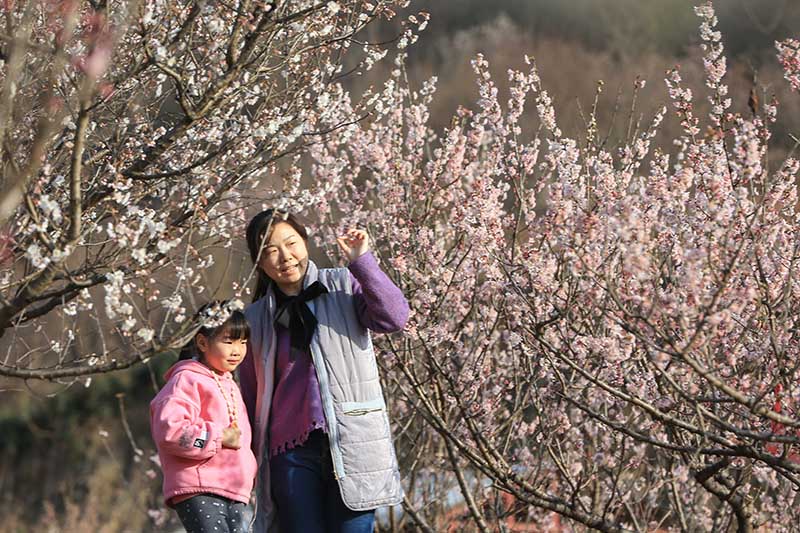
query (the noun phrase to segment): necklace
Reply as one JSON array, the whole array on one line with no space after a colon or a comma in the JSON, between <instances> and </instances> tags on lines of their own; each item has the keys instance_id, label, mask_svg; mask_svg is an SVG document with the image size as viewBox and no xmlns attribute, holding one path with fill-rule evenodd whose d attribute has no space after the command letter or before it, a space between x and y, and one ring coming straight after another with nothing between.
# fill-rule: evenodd
<instances>
[{"instance_id":1,"label":"necklace","mask_svg":"<svg viewBox=\"0 0 800 533\"><path fill-rule=\"evenodd\" d=\"M226 395L222 384L218 377L216 372L212 370L212 375L220 390L225 401L230 421L230 427L237 427L237 409L236 402L232 388L229 389L230 402Z\"/></svg>"}]
</instances>

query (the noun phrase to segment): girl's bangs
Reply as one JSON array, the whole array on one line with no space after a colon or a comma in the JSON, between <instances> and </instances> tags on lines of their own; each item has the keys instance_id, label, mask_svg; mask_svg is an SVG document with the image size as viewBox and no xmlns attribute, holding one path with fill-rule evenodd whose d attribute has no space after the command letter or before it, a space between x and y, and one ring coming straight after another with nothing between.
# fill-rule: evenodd
<instances>
[{"instance_id":1,"label":"girl's bangs","mask_svg":"<svg viewBox=\"0 0 800 533\"><path fill-rule=\"evenodd\" d=\"M224 336L232 340L248 340L250 333L250 327L248 322L244 315L241 311L233 311L227 321L220 326L215 336Z\"/></svg>"}]
</instances>

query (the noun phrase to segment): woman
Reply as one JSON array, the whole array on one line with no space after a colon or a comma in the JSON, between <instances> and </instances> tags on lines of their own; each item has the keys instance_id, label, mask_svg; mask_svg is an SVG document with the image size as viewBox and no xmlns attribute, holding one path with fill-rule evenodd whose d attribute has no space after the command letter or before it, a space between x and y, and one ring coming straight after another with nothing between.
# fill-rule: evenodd
<instances>
[{"instance_id":1,"label":"woman","mask_svg":"<svg viewBox=\"0 0 800 533\"><path fill-rule=\"evenodd\" d=\"M259 276L253 303L244 311L252 330L248 351L240 372L242 392L253 427L254 450L259 461L258 494L255 529L257 533L271 531L277 518L282 533L302 532L307 533L323 532L372 533L375 507L398 504L402 498L400 478L369 330L384 333L402 330L408 317L408 304L401 292L381 270L369 249L369 240L365 231L352 230L336 240L350 262L348 268L320 269L308 258L307 232L294 216L267 209L254 217L247 227L248 246Z\"/></svg>"}]
</instances>

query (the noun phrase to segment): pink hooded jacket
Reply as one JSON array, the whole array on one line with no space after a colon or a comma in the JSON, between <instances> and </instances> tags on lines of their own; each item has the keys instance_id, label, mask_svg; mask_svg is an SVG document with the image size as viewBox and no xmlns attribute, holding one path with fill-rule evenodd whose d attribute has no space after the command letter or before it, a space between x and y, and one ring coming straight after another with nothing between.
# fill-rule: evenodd
<instances>
[{"instance_id":1,"label":"pink hooded jacket","mask_svg":"<svg viewBox=\"0 0 800 533\"><path fill-rule=\"evenodd\" d=\"M163 488L165 502L169 505L173 498L200 493L216 494L244 503L249 502L258 465L251 449L251 428L239 388L228 373L218 376L225 393L224 398L209 368L195 360L184 360L175 364L165 375L167 382L150 404L151 432L157 447L164 477ZM224 448L221 443L223 430L231 424L226 399L230 402L231 394L236 403L238 426L241 431L240 449Z\"/></svg>"}]
</instances>

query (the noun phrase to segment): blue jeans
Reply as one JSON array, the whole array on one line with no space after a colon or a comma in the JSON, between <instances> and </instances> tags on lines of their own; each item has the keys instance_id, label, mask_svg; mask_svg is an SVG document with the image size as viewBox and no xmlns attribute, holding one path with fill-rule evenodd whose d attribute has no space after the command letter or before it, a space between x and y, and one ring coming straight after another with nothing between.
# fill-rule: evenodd
<instances>
[{"instance_id":1,"label":"blue jeans","mask_svg":"<svg viewBox=\"0 0 800 533\"><path fill-rule=\"evenodd\" d=\"M289 450L270 459L270 471L272 494L276 503L281 532L286 533L373 533L374 511L353 511L346 507L341 498L338 483L334 476L327 435L322 430L314 430L304 444Z\"/></svg>"}]
</instances>

